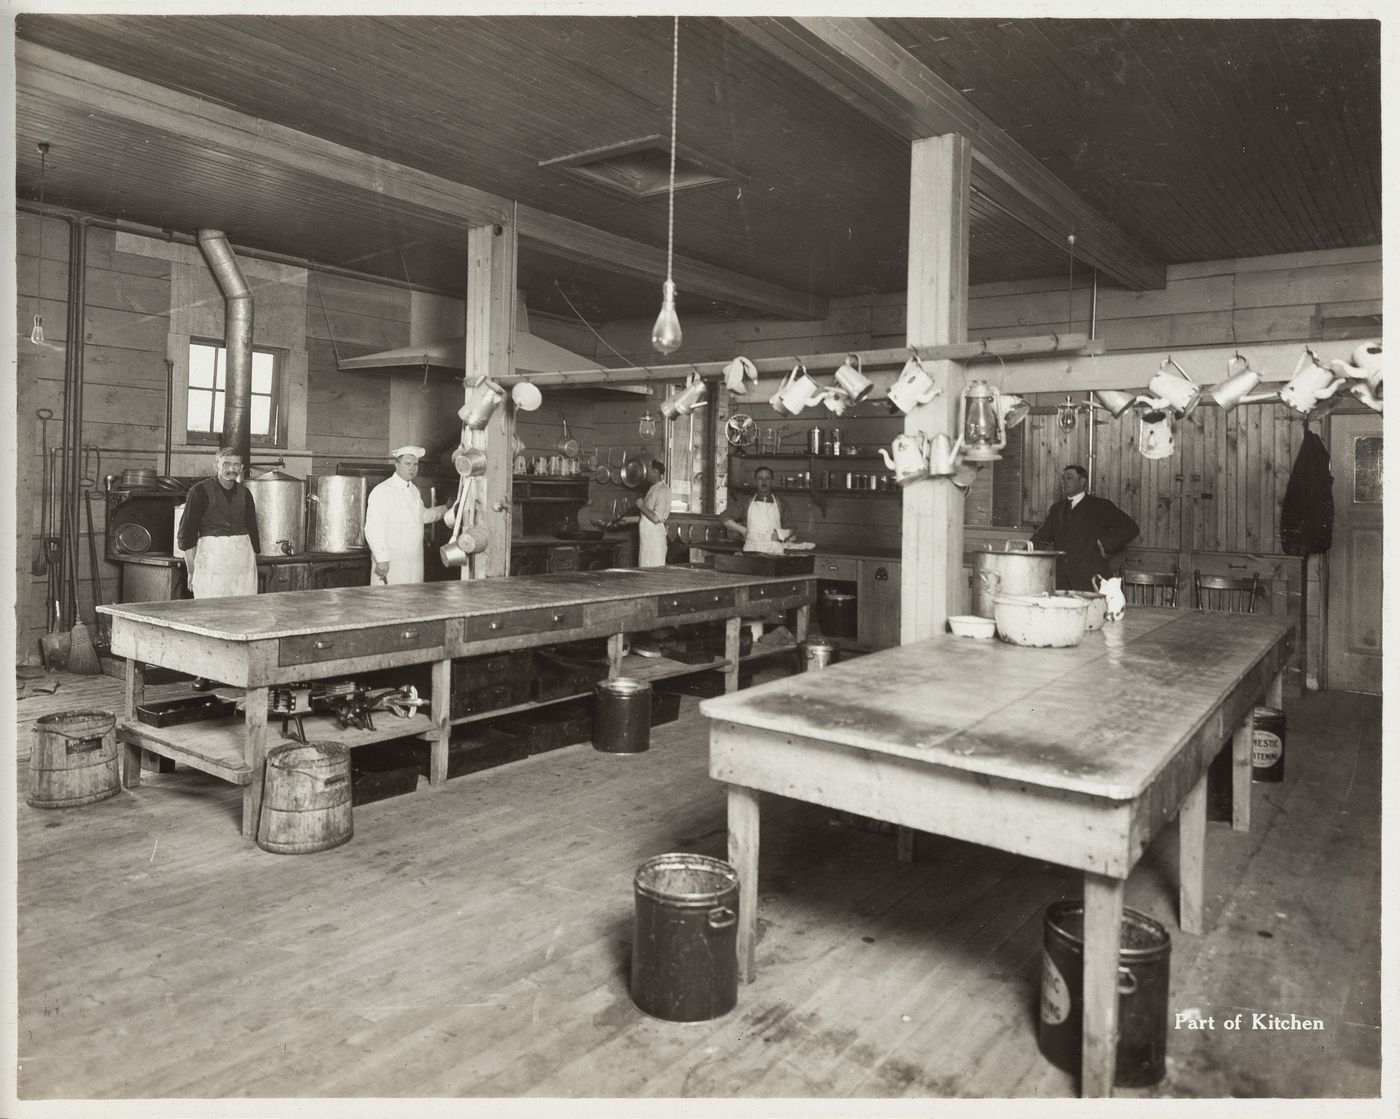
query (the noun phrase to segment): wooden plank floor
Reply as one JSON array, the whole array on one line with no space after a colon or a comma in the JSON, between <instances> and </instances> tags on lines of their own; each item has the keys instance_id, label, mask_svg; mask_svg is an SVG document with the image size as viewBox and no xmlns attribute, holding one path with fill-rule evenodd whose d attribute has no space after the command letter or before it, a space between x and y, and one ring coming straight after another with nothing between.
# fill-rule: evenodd
<instances>
[{"instance_id":1,"label":"wooden plank floor","mask_svg":"<svg viewBox=\"0 0 1400 1119\"><path fill-rule=\"evenodd\" d=\"M1042 1098L1072 1095L1074 1080L1039 1056L1035 1034L1044 905L1080 888L1062 867L923 836L915 864L896 862L891 839L790 800L765 799L758 981L740 989L737 1010L716 1022L682 1025L645 1018L629 1000L633 871L645 858L674 849L725 856L724 797L706 773L706 725L686 698L680 720L657 730L645 755L605 755L584 744L356 809L354 840L332 851L300 856L269 855L239 837L237 788L190 771L148 775L142 787L83 809L31 810L23 759L17 772L19 1085L20 1099L419 1097L438 1098ZM1379 1093L1380 703L1372 698L1327 693L1290 703L1285 783L1254 786L1255 830L1243 836L1216 822L1208 828L1208 934L1190 938L1175 926L1175 828L1168 827L1128 883L1126 903L1161 919L1172 933L1170 1012L1290 1014L1324 1019L1324 1033L1170 1032L1167 1080L1124 1097L1371 1097ZM40 714L120 703L118 680L66 677L58 693L19 702L16 739L22 758Z\"/></svg>"}]
</instances>

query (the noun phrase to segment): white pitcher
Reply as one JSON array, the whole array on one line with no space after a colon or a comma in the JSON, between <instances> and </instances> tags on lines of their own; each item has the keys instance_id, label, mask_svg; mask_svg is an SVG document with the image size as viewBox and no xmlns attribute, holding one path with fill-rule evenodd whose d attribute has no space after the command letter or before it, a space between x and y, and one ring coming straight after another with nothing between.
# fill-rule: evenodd
<instances>
[{"instance_id":1,"label":"white pitcher","mask_svg":"<svg viewBox=\"0 0 1400 1119\"><path fill-rule=\"evenodd\" d=\"M918 357L914 356L906 362L899 377L886 394L888 399L900 412L908 413L918 406L929 404L941 391L926 370Z\"/></svg>"},{"instance_id":2,"label":"white pitcher","mask_svg":"<svg viewBox=\"0 0 1400 1119\"><path fill-rule=\"evenodd\" d=\"M1094 589L1104 595L1106 600L1105 605L1106 609L1105 616L1106 621L1114 621L1119 619L1123 616L1126 606L1126 601L1122 588L1122 577L1105 578L1096 574L1093 578Z\"/></svg>"}]
</instances>

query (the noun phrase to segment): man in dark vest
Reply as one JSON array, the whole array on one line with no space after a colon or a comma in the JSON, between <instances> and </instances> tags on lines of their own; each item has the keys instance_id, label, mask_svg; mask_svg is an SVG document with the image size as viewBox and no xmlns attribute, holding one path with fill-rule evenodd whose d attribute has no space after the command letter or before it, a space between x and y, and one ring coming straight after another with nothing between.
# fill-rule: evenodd
<instances>
[{"instance_id":1,"label":"man in dark vest","mask_svg":"<svg viewBox=\"0 0 1400 1119\"><path fill-rule=\"evenodd\" d=\"M1037 547L1053 548L1064 553L1057 558L1056 585L1058 589L1094 591L1094 576L1109 577L1113 571L1108 557L1121 550L1139 536L1139 528L1135 521L1110 501L1087 493L1087 471L1080 465L1069 465L1061 473L1061 487L1064 497L1052 506L1046 519L1031 537Z\"/></svg>"}]
</instances>

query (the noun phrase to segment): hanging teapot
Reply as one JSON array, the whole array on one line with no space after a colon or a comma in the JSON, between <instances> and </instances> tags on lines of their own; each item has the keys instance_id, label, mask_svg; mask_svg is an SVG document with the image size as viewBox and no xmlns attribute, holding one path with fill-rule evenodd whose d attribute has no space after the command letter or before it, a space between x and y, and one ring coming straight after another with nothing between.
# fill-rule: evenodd
<instances>
[{"instance_id":1,"label":"hanging teapot","mask_svg":"<svg viewBox=\"0 0 1400 1119\"><path fill-rule=\"evenodd\" d=\"M1171 415L1167 401L1154 401L1155 409L1141 414L1139 418L1139 429L1138 450L1146 459L1158 459L1170 457L1175 451Z\"/></svg>"},{"instance_id":2,"label":"hanging teapot","mask_svg":"<svg viewBox=\"0 0 1400 1119\"><path fill-rule=\"evenodd\" d=\"M899 486L929 477L929 444L924 433L902 433L893 440L893 457L888 450L881 448L880 453L888 469L892 470Z\"/></svg>"},{"instance_id":3,"label":"hanging teapot","mask_svg":"<svg viewBox=\"0 0 1400 1119\"><path fill-rule=\"evenodd\" d=\"M1297 413L1308 415L1321 400L1332 397L1344 382L1344 378L1336 376L1332 370L1321 365L1310 351L1305 351L1298 361L1292 378L1280 391L1280 399Z\"/></svg>"},{"instance_id":4,"label":"hanging teapot","mask_svg":"<svg viewBox=\"0 0 1400 1119\"><path fill-rule=\"evenodd\" d=\"M1148 386L1150 395L1170 405L1179 418L1183 418L1191 412L1200 401L1201 390L1172 358L1168 357L1159 367L1159 371L1151 379Z\"/></svg>"},{"instance_id":5,"label":"hanging teapot","mask_svg":"<svg viewBox=\"0 0 1400 1119\"><path fill-rule=\"evenodd\" d=\"M495 412L506 396L505 389L484 377L479 383L472 387L466 401L458 411L458 418L471 430L484 430Z\"/></svg>"}]
</instances>

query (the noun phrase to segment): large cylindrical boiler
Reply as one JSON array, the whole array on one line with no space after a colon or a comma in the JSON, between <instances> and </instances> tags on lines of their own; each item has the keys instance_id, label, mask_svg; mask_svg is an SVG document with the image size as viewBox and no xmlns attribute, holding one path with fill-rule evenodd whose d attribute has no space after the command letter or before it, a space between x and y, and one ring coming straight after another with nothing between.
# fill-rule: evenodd
<instances>
[{"instance_id":1,"label":"large cylindrical boiler","mask_svg":"<svg viewBox=\"0 0 1400 1119\"><path fill-rule=\"evenodd\" d=\"M308 477L307 517L309 550L313 552L339 553L365 549L364 524L368 494L373 479L363 476L324 475Z\"/></svg>"},{"instance_id":2,"label":"large cylindrical boiler","mask_svg":"<svg viewBox=\"0 0 1400 1119\"><path fill-rule=\"evenodd\" d=\"M306 482L283 472L274 470L250 480L246 484L254 499L261 548L260 555L290 555L304 552L306 544Z\"/></svg>"}]
</instances>

